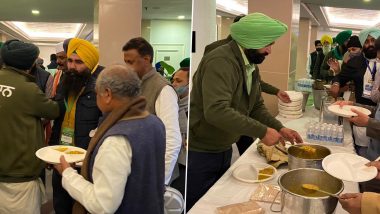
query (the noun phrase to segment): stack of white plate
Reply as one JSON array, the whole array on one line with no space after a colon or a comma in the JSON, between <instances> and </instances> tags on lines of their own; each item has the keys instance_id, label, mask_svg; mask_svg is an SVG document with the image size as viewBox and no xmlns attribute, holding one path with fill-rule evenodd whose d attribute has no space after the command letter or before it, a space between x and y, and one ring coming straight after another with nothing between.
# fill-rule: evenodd
<instances>
[{"instance_id":1,"label":"stack of white plate","mask_svg":"<svg viewBox=\"0 0 380 214\"><path fill-rule=\"evenodd\" d=\"M302 110L302 106L303 96L302 92L290 91L286 91L286 92L289 96L291 101L290 103L286 103L282 102L279 98L278 107L280 116L287 118L294 119L295 119L299 118L303 116Z\"/></svg>"}]
</instances>

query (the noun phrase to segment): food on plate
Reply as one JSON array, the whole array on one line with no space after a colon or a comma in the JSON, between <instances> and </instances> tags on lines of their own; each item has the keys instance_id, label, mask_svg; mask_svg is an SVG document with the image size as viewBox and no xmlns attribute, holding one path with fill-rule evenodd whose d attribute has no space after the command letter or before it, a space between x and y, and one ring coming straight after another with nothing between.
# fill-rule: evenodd
<instances>
[{"instance_id":1,"label":"food on plate","mask_svg":"<svg viewBox=\"0 0 380 214\"><path fill-rule=\"evenodd\" d=\"M274 168L270 167L265 167L267 168L264 168L260 170L259 169L258 180L263 180L269 178L273 175L275 171L274 172Z\"/></svg>"},{"instance_id":2,"label":"food on plate","mask_svg":"<svg viewBox=\"0 0 380 214\"><path fill-rule=\"evenodd\" d=\"M69 148L67 147L62 147L64 146L55 148L53 149L60 152L64 152Z\"/></svg>"},{"instance_id":3,"label":"food on plate","mask_svg":"<svg viewBox=\"0 0 380 214\"><path fill-rule=\"evenodd\" d=\"M85 153L81 151L71 150L73 151L64 152L67 154L83 154Z\"/></svg>"},{"instance_id":4,"label":"food on plate","mask_svg":"<svg viewBox=\"0 0 380 214\"><path fill-rule=\"evenodd\" d=\"M258 176L258 180L263 180L271 177L272 175L263 174L259 174Z\"/></svg>"},{"instance_id":5,"label":"food on plate","mask_svg":"<svg viewBox=\"0 0 380 214\"><path fill-rule=\"evenodd\" d=\"M271 167L266 167L266 168L259 170L259 174L273 175L272 174L274 173L274 169Z\"/></svg>"}]
</instances>

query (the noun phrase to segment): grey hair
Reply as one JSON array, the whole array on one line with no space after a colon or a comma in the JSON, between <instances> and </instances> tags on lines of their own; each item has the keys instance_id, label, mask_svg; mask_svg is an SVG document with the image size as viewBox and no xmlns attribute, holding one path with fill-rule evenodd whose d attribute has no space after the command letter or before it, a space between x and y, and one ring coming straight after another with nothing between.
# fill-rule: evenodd
<instances>
[{"instance_id":1,"label":"grey hair","mask_svg":"<svg viewBox=\"0 0 380 214\"><path fill-rule=\"evenodd\" d=\"M111 65L103 70L98 77L96 83L96 88L99 93L107 88L110 89L113 95L119 98L131 97L132 98L138 96L140 93L141 81L135 72L130 68L123 65Z\"/></svg>"}]
</instances>

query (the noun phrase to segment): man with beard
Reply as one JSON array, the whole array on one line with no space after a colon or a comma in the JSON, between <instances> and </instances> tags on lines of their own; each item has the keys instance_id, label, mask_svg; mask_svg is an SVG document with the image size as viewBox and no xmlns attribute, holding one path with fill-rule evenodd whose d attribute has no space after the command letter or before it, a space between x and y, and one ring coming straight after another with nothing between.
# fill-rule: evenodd
<instances>
[{"instance_id":1,"label":"man with beard","mask_svg":"<svg viewBox=\"0 0 380 214\"><path fill-rule=\"evenodd\" d=\"M334 95L338 93L340 86L344 86L349 81L353 81L355 88L355 95L356 103L363 105L372 106L377 105L371 99L372 83L379 68L376 57L377 53L375 47L375 41L380 35L380 29L376 28L370 28L361 31L358 37L363 48L362 50L365 55L361 54L357 56L350 57L347 63L343 63L341 72L334 78L331 90ZM366 135L366 131L365 127L360 127L353 125L353 131L356 150L359 155L366 157L367 155L367 149L370 139Z\"/></svg>"},{"instance_id":2,"label":"man with beard","mask_svg":"<svg viewBox=\"0 0 380 214\"><path fill-rule=\"evenodd\" d=\"M66 41L67 47L67 66L68 70L62 74L61 81L57 89L57 93L55 99L60 101L60 105L64 107L65 111L61 113L59 118L54 121L53 132L49 144L52 145L72 145L86 149L90 140L90 131L96 129L101 113L96 104L95 82L103 67L98 65L99 57L98 51L94 45L85 40L74 38ZM61 177L58 172L53 171L53 201L54 209L57 214L64 213L71 213L72 209L73 201L67 192L62 188ZM58 59L60 58L58 54Z\"/></svg>"},{"instance_id":3,"label":"man with beard","mask_svg":"<svg viewBox=\"0 0 380 214\"><path fill-rule=\"evenodd\" d=\"M325 54L325 57L322 63L320 71L321 75L321 78L328 82L332 80L334 76L340 72L340 66L342 63L343 57L344 55L347 51L347 43L352 34L352 30L347 30L340 32L336 37L336 41L339 45L329 52L329 53Z\"/></svg>"},{"instance_id":4,"label":"man with beard","mask_svg":"<svg viewBox=\"0 0 380 214\"><path fill-rule=\"evenodd\" d=\"M253 13L244 17L238 22L232 24L230 29L232 40L227 44L217 48L203 57L193 78L193 86L190 99L189 140L186 208L190 209L224 173L230 166L232 151L231 145L237 141L241 135L260 138L265 145L273 145L286 140L299 143L303 141L298 133L285 127L268 112L264 104L261 94L258 64L262 63L267 55L271 53L271 48L275 41L287 31L287 26L281 22L260 13Z\"/></svg>"}]
</instances>

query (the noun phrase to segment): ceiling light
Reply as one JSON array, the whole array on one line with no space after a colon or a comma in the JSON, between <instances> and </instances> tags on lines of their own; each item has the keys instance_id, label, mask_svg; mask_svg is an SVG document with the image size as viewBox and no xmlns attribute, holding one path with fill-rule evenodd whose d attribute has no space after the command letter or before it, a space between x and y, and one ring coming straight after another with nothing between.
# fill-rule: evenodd
<instances>
[{"instance_id":1,"label":"ceiling light","mask_svg":"<svg viewBox=\"0 0 380 214\"><path fill-rule=\"evenodd\" d=\"M181 15L176 18L180 19L185 19L185 16L183 15Z\"/></svg>"},{"instance_id":2,"label":"ceiling light","mask_svg":"<svg viewBox=\"0 0 380 214\"><path fill-rule=\"evenodd\" d=\"M68 38L76 37L84 26L84 24L80 23L59 23L37 22L20 22L9 21L5 22L0 22L15 32L24 36L30 40L35 41L39 41L43 40L44 41L48 40L55 41L61 41Z\"/></svg>"},{"instance_id":3,"label":"ceiling light","mask_svg":"<svg viewBox=\"0 0 380 214\"><path fill-rule=\"evenodd\" d=\"M33 10L31 11L33 15L39 15L40 13L40 11L38 10Z\"/></svg>"},{"instance_id":4,"label":"ceiling light","mask_svg":"<svg viewBox=\"0 0 380 214\"><path fill-rule=\"evenodd\" d=\"M372 1L370 0L363 0L363 2L367 2L367 3Z\"/></svg>"},{"instance_id":5,"label":"ceiling light","mask_svg":"<svg viewBox=\"0 0 380 214\"><path fill-rule=\"evenodd\" d=\"M362 29L374 26L379 23L380 17L380 11L373 10L355 9L346 8L326 7L322 7L322 11L323 11L327 19L328 23L330 27L340 27L347 28ZM347 16L348 13L351 16Z\"/></svg>"},{"instance_id":6,"label":"ceiling light","mask_svg":"<svg viewBox=\"0 0 380 214\"><path fill-rule=\"evenodd\" d=\"M217 15L218 18L222 17L220 16L222 15Z\"/></svg>"}]
</instances>

